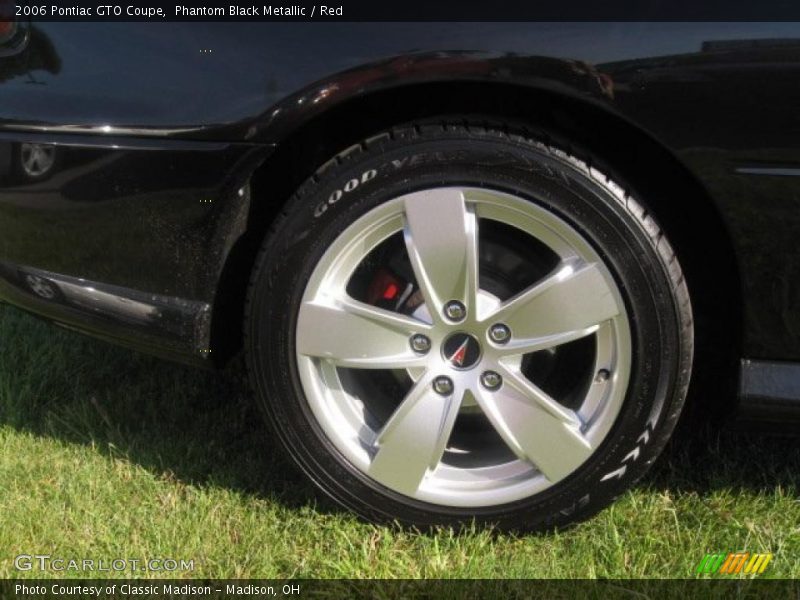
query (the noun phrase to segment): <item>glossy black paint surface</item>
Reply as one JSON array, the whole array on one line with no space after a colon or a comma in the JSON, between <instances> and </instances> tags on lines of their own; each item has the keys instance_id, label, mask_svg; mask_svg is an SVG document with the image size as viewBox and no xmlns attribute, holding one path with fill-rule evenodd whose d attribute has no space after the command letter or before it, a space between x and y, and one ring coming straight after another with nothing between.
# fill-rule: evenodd
<instances>
[{"instance_id":1,"label":"glossy black paint surface","mask_svg":"<svg viewBox=\"0 0 800 600\"><path fill-rule=\"evenodd\" d=\"M241 233L249 204L248 174L271 152L270 146L140 139L89 138L79 136L0 133L0 298L71 327L155 353L190 361L205 360L210 348L210 318L219 278L229 249ZM55 156L52 167L37 178L29 176L22 166L24 147L50 148Z\"/></svg>"},{"instance_id":2,"label":"glossy black paint surface","mask_svg":"<svg viewBox=\"0 0 800 600\"><path fill-rule=\"evenodd\" d=\"M119 327L112 337L151 351L163 340L162 354L202 357L209 338L209 318L217 292L217 281L231 247L247 224L250 200L246 185L251 172L299 128L331 110L371 94L407 90L430 83L466 83L537 91L586 105L636 128L679 160L708 192L732 239L744 300L743 355L750 358L800 360L800 247L795 243L800 221L800 25L792 23L524 23L390 24L38 23L31 26L27 47L0 59L0 262L14 274L33 272L111 286L116 293L141 302L141 293L154 297L153 306L183 306L182 326L159 328L146 319L131 323L107 302L89 309L32 299L7 275L0 296L51 318L97 333L98 311ZM19 176L19 148L22 143L57 144L58 162L52 173L38 182ZM285 198L257 197L252 202L282 202Z\"/></svg>"},{"instance_id":3,"label":"glossy black paint surface","mask_svg":"<svg viewBox=\"0 0 800 600\"><path fill-rule=\"evenodd\" d=\"M179 358L189 362L199 360L209 354L210 346L208 337L211 308L209 303L147 293L137 290L33 269L12 266L7 263L0 263L0 294L9 301L38 314L46 316L65 326L113 341L126 343L158 355Z\"/></svg>"},{"instance_id":4,"label":"glossy black paint surface","mask_svg":"<svg viewBox=\"0 0 800 600\"><path fill-rule=\"evenodd\" d=\"M760 428L772 432L796 432L800 422L800 367L797 363L742 360L739 390L740 405L737 414L737 426L750 430Z\"/></svg>"}]
</instances>

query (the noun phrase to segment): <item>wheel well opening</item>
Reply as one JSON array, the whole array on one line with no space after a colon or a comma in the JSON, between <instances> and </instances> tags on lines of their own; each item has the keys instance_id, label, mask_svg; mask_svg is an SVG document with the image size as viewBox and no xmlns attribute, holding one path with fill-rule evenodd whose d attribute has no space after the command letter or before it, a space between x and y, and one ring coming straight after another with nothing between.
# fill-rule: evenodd
<instances>
[{"instance_id":1,"label":"wheel well opening","mask_svg":"<svg viewBox=\"0 0 800 600\"><path fill-rule=\"evenodd\" d=\"M248 281L261 243L291 194L324 163L344 149L376 133L406 122L457 115L467 122L523 127L535 138L555 133L555 138L543 140L558 146L566 139L576 145L566 150L581 157L580 147L603 160L602 169L621 177L648 206L675 248L689 286L695 317L695 370L690 397L702 395L709 384L719 397L732 397L719 391L720 384L729 381L734 394L736 369L741 352L741 290L733 248L722 219L704 187L674 155L641 130L592 103L546 91L518 87L505 84L449 83L414 85L357 98L328 110L279 141L276 152L255 172L251 180L252 203L246 232L236 243L227 261L214 311L212 342L217 359L227 360L242 346L241 326Z\"/></svg>"}]
</instances>

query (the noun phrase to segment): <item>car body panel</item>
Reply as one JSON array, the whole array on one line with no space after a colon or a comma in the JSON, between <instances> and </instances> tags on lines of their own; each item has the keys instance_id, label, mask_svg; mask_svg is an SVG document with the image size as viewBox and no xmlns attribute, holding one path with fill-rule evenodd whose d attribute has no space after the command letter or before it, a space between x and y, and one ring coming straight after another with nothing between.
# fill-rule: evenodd
<instances>
[{"instance_id":1,"label":"car body panel","mask_svg":"<svg viewBox=\"0 0 800 600\"><path fill-rule=\"evenodd\" d=\"M32 272L113 287L114 292L138 303L142 293L157 299L152 305L189 306L184 324L156 337L173 338L160 353L177 358L204 360L209 337L207 313L213 307L217 282L230 248L247 225L248 203L247 178L291 133L331 109L367 95L436 82L522 87L585 103L638 129L672 154L707 190L733 241L744 297L743 357L758 359L800 360L800 252L793 240L800 227L800 149L796 108L800 103L800 25L791 23L427 23L406 24L231 23L35 23L25 49L0 59L0 164L5 170L0 197L0 259L9 273ZM57 173L41 181L22 181L14 175L15 148L22 143L56 144L66 156ZM7 280L0 296L48 317L97 334L98 324L82 326L53 302L43 307L40 298L25 300L17 284ZM147 318L134 327L118 314L119 329L133 332L110 337L152 352L159 342L145 336ZM98 310L114 314L113 303L83 309L96 321Z\"/></svg>"},{"instance_id":2,"label":"car body panel","mask_svg":"<svg viewBox=\"0 0 800 600\"><path fill-rule=\"evenodd\" d=\"M271 146L170 140L123 139L51 134L5 134L0 134L0 147L10 157L7 168L0 173L4 185L0 197L0 298L65 325L161 355L189 362L206 361L210 343L210 313L227 253L245 227L250 198L248 176L271 151ZM34 140L46 140L58 155L58 168L36 180L29 180L18 166L21 143L37 144ZM42 277L60 292L43 296L26 284L26 277Z\"/></svg>"}]
</instances>

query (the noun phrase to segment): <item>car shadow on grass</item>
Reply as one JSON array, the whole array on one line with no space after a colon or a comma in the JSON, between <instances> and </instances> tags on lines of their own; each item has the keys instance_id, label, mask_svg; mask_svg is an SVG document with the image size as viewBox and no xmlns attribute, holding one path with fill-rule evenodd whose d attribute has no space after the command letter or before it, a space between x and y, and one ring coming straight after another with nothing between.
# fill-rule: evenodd
<instances>
[{"instance_id":1,"label":"car shadow on grass","mask_svg":"<svg viewBox=\"0 0 800 600\"><path fill-rule=\"evenodd\" d=\"M292 508L307 506L323 512L340 512L339 508L318 496L306 478L285 458L250 395L242 361L237 359L223 372L206 371L165 361L58 329L9 307L0 307L0 425L72 443L92 445L100 454L132 461L159 476L201 486L217 486L273 500Z\"/></svg>"},{"instance_id":2,"label":"car shadow on grass","mask_svg":"<svg viewBox=\"0 0 800 600\"><path fill-rule=\"evenodd\" d=\"M222 372L209 372L179 365L60 330L16 310L0 306L0 425L73 443L92 445L100 454L130 460L157 475L200 486L218 486L276 501L290 508L310 507L325 513L343 513L336 505L317 494L312 485L284 456L271 430L265 425L250 394L240 358ZM640 486L702 495L716 488L770 490L780 487L795 495L800 474L800 448L790 438L745 434L708 427L697 428L684 425Z\"/></svg>"},{"instance_id":3,"label":"car shadow on grass","mask_svg":"<svg viewBox=\"0 0 800 600\"><path fill-rule=\"evenodd\" d=\"M800 448L797 443L797 436L745 430L741 426L733 427L704 423L691 425L684 423L677 431L656 463L641 484L652 489L668 490L675 493L695 493L702 496L713 490L724 489L757 493L779 490L783 494L800 497Z\"/></svg>"}]
</instances>

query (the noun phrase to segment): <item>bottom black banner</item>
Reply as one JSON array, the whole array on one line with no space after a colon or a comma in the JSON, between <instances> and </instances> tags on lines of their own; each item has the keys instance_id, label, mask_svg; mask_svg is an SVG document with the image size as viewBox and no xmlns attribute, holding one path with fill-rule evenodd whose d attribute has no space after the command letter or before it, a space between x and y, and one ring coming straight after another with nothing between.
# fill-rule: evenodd
<instances>
[{"instance_id":1,"label":"bottom black banner","mask_svg":"<svg viewBox=\"0 0 800 600\"><path fill-rule=\"evenodd\" d=\"M313 598L428 599L520 599L535 598L607 600L619 598L681 598L753 598L800 599L800 582L793 580L750 579L744 580L718 579L601 580L281 580L108 580L50 579L46 580L0 580L0 597L20 599L57 599L65 600L95 598L194 598L211 600L232 598Z\"/></svg>"}]
</instances>

